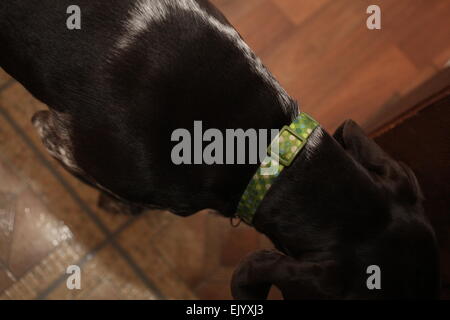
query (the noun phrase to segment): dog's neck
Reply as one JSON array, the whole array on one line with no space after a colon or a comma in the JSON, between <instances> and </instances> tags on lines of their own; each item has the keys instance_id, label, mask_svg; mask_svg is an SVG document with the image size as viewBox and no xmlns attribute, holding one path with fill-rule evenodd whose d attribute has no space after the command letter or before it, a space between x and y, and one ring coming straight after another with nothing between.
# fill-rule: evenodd
<instances>
[{"instance_id":1,"label":"dog's neck","mask_svg":"<svg viewBox=\"0 0 450 320\"><path fill-rule=\"evenodd\" d=\"M292 256L297 257L302 255L306 252L320 252L325 255L334 244L329 242L336 238L336 232L342 231L332 229L337 225L346 226L348 233L356 237L365 235L359 235L362 230L368 230L376 225L381 212L384 212L382 196L375 187L370 178L346 152L338 142L320 127L312 135L305 148L294 161L292 166L283 171L273 185L273 192L269 193L256 211L253 223L255 228L269 237L278 249ZM367 228L360 229L362 225L368 225Z\"/></svg>"},{"instance_id":2,"label":"dog's neck","mask_svg":"<svg viewBox=\"0 0 450 320\"><path fill-rule=\"evenodd\" d=\"M239 203L244 192L252 178L258 169L260 164L250 164L221 165L205 166L206 176L214 176L213 186L211 189L214 193L210 195L210 203L208 207L227 217L234 217ZM286 114L286 107L278 106L265 111L261 110L257 111L259 115L254 117L242 115L233 125L233 128L217 128L223 132L227 129L239 128L244 130L253 129L259 130L266 129L269 137L263 151L266 152L267 148L270 144L270 135L272 129L280 130L285 126L289 125L299 112L297 106L294 102L288 114ZM258 140L258 145L261 149L262 147ZM249 146L246 146L247 152Z\"/></svg>"}]
</instances>

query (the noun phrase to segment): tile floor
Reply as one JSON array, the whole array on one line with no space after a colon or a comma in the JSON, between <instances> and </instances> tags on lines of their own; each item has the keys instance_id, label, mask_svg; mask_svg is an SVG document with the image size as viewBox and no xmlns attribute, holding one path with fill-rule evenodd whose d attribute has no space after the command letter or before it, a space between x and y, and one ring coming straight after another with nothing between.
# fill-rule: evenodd
<instances>
[{"instance_id":1,"label":"tile floor","mask_svg":"<svg viewBox=\"0 0 450 320\"><path fill-rule=\"evenodd\" d=\"M30 122L33 112L46 108L0 69L0 299L217 299L230 298L229 280L234 267L245 254L258 248L271 247L268 241L248 227L231 228L228 221L204 211L186 220L161 211L151 211L137 218L105 213L96 206L97 192L79 182L64 171L45 152ZM364 25L366 1L340 0L214 0L291 94L301 101L303 107L319 119L327 128L332 129L341 121L350 116L363 123L367 129L376 127L383 120L401 110L380 114L382 104L407 92L437 71L450 57L450 2L445 0L415 0L412 6L410 0L383 0L386 31L370 34ZM80 265L82 272L82 290L68 290L65 283L67 265Z\"/></svg>"}]
</instances>

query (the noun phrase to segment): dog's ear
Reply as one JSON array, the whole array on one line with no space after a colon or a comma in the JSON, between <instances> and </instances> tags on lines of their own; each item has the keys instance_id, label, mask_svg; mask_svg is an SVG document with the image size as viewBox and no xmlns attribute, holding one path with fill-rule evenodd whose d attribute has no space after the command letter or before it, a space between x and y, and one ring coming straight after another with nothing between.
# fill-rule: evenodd
<instances>
[{"instance_id":1,"label":"dog's ear","mask_svg":"<svg viewBox=\"0 0 450 320\"><path fill-rule=\"evenodd\" d=\"M231 289L234 299L241 300L262 300L266 299L272 285L275 285L282 293L284 298L289 300L306 299L326 299L333 298L335 295L333 288L337 288L336 279L335 265L333 261L319 263L303 262L275 251L263 250L251 254L243 260L233 274L231 285Z\"/></svg>"},{"instance_id":2,"label":"dog's ear","mask_svg":"<svg viewBox=\"0 0 450 320\"><path fill-rule=\"evenodd\" d=\"M385 174L385 173L392 161L378 145L364 133L363 129L358 124L351 120L346 120L335 132L334 137L347 152L358 162L371 172L381 175Z\"/></svg>"},{"instance_id":3,"label":"dog's ear","mask_svg":"<svg viewBox=\"0 0 450 320\"><path fill-rule=\"evenodd\" d=\"M419 184L412 170L404 164L394 160L386 153L370 138L366 135L361 127L352 120L346 120L335 132L334 137L353 159L365 168L374 179L374 181L389 189L396 196L410 203L415 203L423 198Z\"/></svg>"}]
</instances>

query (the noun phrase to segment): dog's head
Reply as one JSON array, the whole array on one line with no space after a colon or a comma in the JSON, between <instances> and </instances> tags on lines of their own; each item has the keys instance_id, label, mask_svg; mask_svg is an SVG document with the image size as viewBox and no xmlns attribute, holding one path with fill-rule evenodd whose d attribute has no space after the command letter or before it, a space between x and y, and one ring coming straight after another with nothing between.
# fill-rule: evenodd
<instances>
[{"instance_id":1,"label":"dog's head","mask_svg":"<svg viewBox=\"0 0 450 320\"><path fill-rule=\"evenodd\" d=\"M284 176L280 176L280 183L273 186L274 191L269 193L255 216L255 227L270 237L278 249L286 254L263 251L247 257L235 272L232 285L233 293L236 298L265 298L271 285L279 286L286 298L432 298L438 296L439 286L438 253L434 233L423 213L422 203L423 197L415 175L407 166L392 159L352 121L347 121L331 137L320 129L312 138L310 145ZM381 289L370 289L366 283L371 276L370 266L379 266Z\"/></svg>"}]
</instances>

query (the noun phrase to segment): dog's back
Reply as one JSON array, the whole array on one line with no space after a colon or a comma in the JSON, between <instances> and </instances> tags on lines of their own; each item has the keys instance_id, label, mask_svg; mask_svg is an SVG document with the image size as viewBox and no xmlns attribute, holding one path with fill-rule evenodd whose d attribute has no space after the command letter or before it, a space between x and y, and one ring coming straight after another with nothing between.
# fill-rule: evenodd
<instances>
[{"instance_id":1,"label":"dog's back","mask_svg":"<svg viewBox=\"0 0 450 320\"><path fill-rule=\"evenodd\" d=\"M182 0L112 0L107 4L86 0L78 1L81 12L81 30L70 30L66 27L67 9L71 1L33 1L21 4L16 1L1 1L0 40L4 45L0 58L1 66L24 85L34 95L50 107L51 113L39 113L33 120L50 152L74 173L88 181L95 177L94 184L120 198L139 203L170 209L179 214L191 214L206 207L211 207L229 215L234 214L234 208L255 166L193 166L181 168L173 165L170 157L172 132L179 128L192 128L194 120L202 120L204 126L221 130L237 128L280 128L294 117L298 106L286 93L221 14L208 1ZM61 140L62 132L68 132L71 139Z\"/></svg>"}]
</instances>

